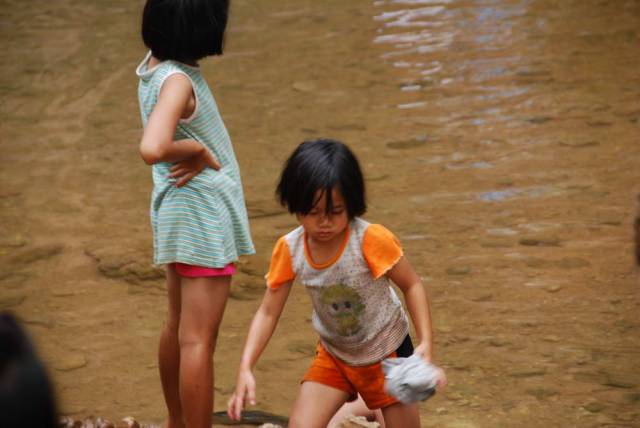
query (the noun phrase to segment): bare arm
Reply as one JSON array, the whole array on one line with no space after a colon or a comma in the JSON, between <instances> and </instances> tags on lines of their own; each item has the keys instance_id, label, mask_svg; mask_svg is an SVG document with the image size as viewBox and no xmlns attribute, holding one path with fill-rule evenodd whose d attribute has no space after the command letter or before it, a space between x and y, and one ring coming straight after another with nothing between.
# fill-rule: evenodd
<instances>
[{"instance_id":1,"label":"bare arm","mask_svg":"<svg viewBox=\"0 0 640 428\"><path fill-rule=\"evenodd\" d=\"M290 292L292 282L288 282L275 289L267 288L261 304L252 321L242 354L235 391L228 403L228 414L232 419L239 420L247 399L251 404L255 404L255 381L252 373L252 369L268 343L274 331Z\"/></svg>"},{"instance_id":2,"label":"bare arm","mask_svg":"<svg viewBox=\"0 0 640 428\"><path fill-rule=\"evenodd\" d=\"M181 73L170 75L162 86L159 96L147 123L140 145L140 154L144 161L149 165L161 162L176 162L197 156L201 157L215 169L219 169L219 164L217 168L213 166L215 159L202 144L192 139L186 139L174 141L174 134L179 120L186 110L189 102L193 95L191 83L189 79Z\"/></svg>"},{"instance_id":3,"label":"bare arm","mask_svg":"<svg viewBox=\"0 0 640 428\"><path fill-rule=\"evenodd\" d=\"M416 331L419 342L416 351L422 354L425 359L430 362L433 358L433 349L432 326L428 298L420 279L406 259L403 256L396 264L386 275L397 285L404 295L408 310Z\"/></svg>"}]
</instances>

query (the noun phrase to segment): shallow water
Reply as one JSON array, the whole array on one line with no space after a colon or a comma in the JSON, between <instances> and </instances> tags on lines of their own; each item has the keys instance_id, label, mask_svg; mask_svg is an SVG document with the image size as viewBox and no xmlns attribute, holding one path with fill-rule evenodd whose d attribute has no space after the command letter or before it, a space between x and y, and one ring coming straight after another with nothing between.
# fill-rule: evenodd
<instances>
[{"instance_id":1,"label":"shallow water","mask_svg":"<svg viewBox=\"0 0 640 428\"><path fill-rule=\"evenodd\" d=\"M257 255L244 261L225 314L216 359L216 409L222 409L232 389L244 335L263 290L263 276L273 242L296 223L274 203L272 196L279 169L289 152L303 139L325 136L346 140L359 156L367 177L370 221L383 223L397 234L432 297L438 362L448 370L450 388L421 407L423 426L454 427L537 426L635 426L640 424L640 369L638 275L632 259L631 225L639 189L640 57L638 53L640 5L637 1L395 0L381 1L235 0L225 56L202 63L232 137L242 170ZM150 267L151 238L147 215L151 175L136 153L140 132L134 69L145 53L137 31L140 2L60 0L56 2L4 0L0 8L1 59L4 69L0 82L1 139L0 208L0 306L14 311L26 322L56 382L63 413L74 416L99 415L114 420L130 415L141 421L160 422L165 414L154 355L166 304L159 272ZM294 290L273 340L257 367L259 409L286 415L314 348L309 302L303 290Z\"/></svg>"}]
</instances>

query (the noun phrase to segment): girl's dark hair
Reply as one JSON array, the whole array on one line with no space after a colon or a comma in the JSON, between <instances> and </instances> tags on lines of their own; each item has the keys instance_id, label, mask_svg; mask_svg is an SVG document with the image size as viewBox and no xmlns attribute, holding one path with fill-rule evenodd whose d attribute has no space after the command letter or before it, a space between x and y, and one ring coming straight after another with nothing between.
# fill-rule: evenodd
<instances>
[{"instance_id":1,"label":"girl's dark hair","mask_svg":"<svg viewBox=\"0 0 640 428\"><path fill-rule=\"evenodd\" d=\"M223 54L224 36L228 18L229 0L147 0L143 11L141 32L144 43L152 52L153 56L162 61L167 60L174 60L186 63L191 63L210 55L219 55Z\"/></svg>"},{"instance_id":2,"label":"girl's dark hair","mask_svg":"<svg viewBox=\"0 0 640 428\"><path fill-rule=\"evenodd\" d=\"M349 219L364 214L366 210L364 179L357 159L346 145L338 141L327 139L319 139L301 143L285 163L276 191L276 195L281 205L286 206L289 212L304 215L308 214L318 201L317 193L319 189L327 197L326 212L328 215L333 208L332 190L335 186L344 198Z\"/></svg>"}]
</instances>

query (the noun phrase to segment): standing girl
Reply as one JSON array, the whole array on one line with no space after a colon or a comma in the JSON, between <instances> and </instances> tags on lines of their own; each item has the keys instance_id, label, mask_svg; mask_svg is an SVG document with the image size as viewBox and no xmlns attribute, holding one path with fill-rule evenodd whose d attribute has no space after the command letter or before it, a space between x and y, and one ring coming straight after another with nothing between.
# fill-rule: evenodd
<instances>
[{"instance_id":1,"label":"standing girl","mask_svg":"<svg viewBox=\"0 0 640 428\"><path fill-rule=\"evenodd\" d=\"M206 56L222 54L229 4L228 0L146 0L142 21L142 38L150 51L137 69L140 80L138 92L144 130L140 150L143 161L152 166L153 186L151 209L155 264L165 264L168 295L168 317L160 337L159 352L159 367L164 396L168 410L168 427L210 428L213 402L213 355L218 331L229 292L231 276L235 271L234 263L240 255L253 253L239 169L229 136L197 62Z\"/></svg>"},{"instance_id":2,"label":"standing girl","mask_svg":"<svg viewBox=\"0 0 640 428\"><path fill-rule=\"evenodd\" d=\"M432 342L431 323L427 296L418 276L404 257L398 240L383 226L369 223L358 217L366 211L364 182L358 162L350 150L342 143L330 139L302 143L287 161L276 191L280 202L296 215L301 226L280 238L275 246L267 276L267 291L251 325L242 356L235 392L229 401L229 416L239 420L246 399L255 403L255 382L252 369L271 337L295 279L306 287L314 308L312 322L320 337L315 358L303 379L299 394L291 412L289 427L325 427L333 415L345 402L354 400L359 393L369 409L382 409L386 426L408 428L420 426L417 404L403 404L385 392L381 361L388 357L406 357L414 353L420 354L429 363L432 359ZM404 295L418 337L418 346L414 349L410 339L407 319L401 303L391 286L394 282ZM445 383L444 373L439 371L438 384Z\"/></svg>"}]
</instances>

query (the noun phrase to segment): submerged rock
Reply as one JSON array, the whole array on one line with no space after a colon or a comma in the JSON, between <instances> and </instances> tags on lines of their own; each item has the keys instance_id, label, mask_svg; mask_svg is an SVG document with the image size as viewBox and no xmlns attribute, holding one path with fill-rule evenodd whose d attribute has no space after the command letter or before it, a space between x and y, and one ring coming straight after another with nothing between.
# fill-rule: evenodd
<instances>
[{"instance_id":1,"label":"submerged rock","mask_svg":"<svg viewBox=\"0 0 640 428\"><path fill-rule=\"evenodd\" d=\"M84 356L80 355L68 355L62 360L54 364L54 368L59 371L72 371L86 366L88 362Z\"/></svg>"}]
</instances>

